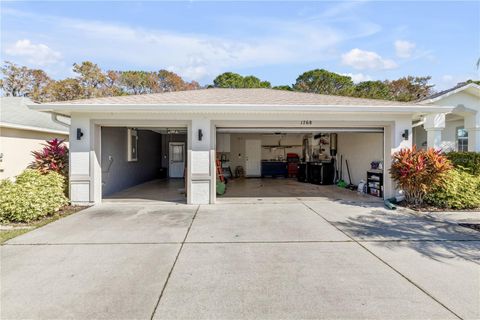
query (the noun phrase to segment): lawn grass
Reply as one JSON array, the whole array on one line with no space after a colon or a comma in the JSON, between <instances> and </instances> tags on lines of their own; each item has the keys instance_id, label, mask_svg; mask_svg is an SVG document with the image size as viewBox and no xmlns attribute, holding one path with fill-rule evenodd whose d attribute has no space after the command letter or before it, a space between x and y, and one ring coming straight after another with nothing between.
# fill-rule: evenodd
<instances>
[{"instance_id":1,"label":"lawn grass","mask_svg":"<svg viewBox=\"0 0 480 320\"><path fill-rule=\"evenodd\" d=\"M0 244L5 242L13 238L36 229L40 227L44 226L59 219L63 218L86 208L81 206L67 206L51 216L46 217L40 220L29 222L31 223L15 224L9 224L14 228L10 229L4 229L0 230Z\"/></svg>"}]
</instances>

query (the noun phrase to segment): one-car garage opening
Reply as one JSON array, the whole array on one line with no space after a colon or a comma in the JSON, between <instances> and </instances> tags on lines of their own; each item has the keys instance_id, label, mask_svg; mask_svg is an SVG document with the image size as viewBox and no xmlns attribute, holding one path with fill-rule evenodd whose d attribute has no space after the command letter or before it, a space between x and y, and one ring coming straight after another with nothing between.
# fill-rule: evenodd
<instances>
[{"instance_id":1,"label":"one-car garage opening","mask_svg":"<svg viewBox=\"0 0 480 320\"><path fill-rule=\"evenodd\" d=\"M187 162L187 128L150 128L116 127L101 127L101 134L102 197L106 201L151 201L186 202L184 175Z\"/></svg>"},{"instance_id":2,"label":"one-car garage opening","mask_svg":"<svg viewBox=\"0 0 480 320\"><path fill-rule=\"evenodd\" d=\"M332 199L339 199L367 201L380 201L383 195L384 128L234 128L229 128L217 128L216 144L217 160L217 198L243 197L254 198L283 197L324 197Z\"/></svg>"}]
</instances>

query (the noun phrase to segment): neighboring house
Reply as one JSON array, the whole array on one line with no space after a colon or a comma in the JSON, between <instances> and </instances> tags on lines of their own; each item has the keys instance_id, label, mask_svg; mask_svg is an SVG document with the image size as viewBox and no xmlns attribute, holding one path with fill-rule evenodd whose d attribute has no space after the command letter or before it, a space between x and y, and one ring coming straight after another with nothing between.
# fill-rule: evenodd
<instances>
[{"instance_id":1,"label":"neighboring house","mask_svg":"<svg viewBox=\"0 0 480 320\"><path fill-rule=\"evenodd\" d=\"M428 123L426 118L422 118L416 123L414 123L414 143L421 148L426 148L428 144L428 138L432 139L430 144L440 148L445 151L480 151L480 128L479 124L480 112L480 86L474 83L461 83L450 89L435 94L419 102L424 105L449 106L455 107L450 113L444 115L440 115Z\"/></svg>"},{"instance_id":2,"label":"neighboring house","mask_svg":"<svg viewBox=\"0 0 480 320\"><path fill-rule=\"evenodd\" d=\"M33 160L31 152L43 148L42 144L47 140L55 138L68 140L68 128L54 121L51 114L41 112L29 109L26 105L34 103L27 98L17 97L0 97L0 179L13 178L22 172Z\"/></svg>"},{"instance_id":3,"label":"neighboring house","mask_svg":"<svg viewBox=\"0 0 480 320\"><path fill-rule=\"evenodd\" d=\"M318 184L328 182L333 169L341 168L338 155L342 155L343 179L349 182L345 162L347 158L354 185L366 178L372 161L382 161L385 169L391 166L391 154L399 149L412 146L412 124L423 120L430 133L442 130L442 122L437 120L458 109L457 105L430 105L419 103L407 103L266 89L205 89L199 90L130 96L110 97L42 104L32 104L29 108L71 117L70 146L70 197L73 204L92 204L101 202L103 198L116 191L115 187L121 185L122 189L154 179L161 178L165 181L185 177L188 204L207 204L216 202L217 165L229 167L235 172L241 166L246 176L269 180L267 184L288 188L284 179L275 179L264 176L277 174L289 153L296 153L308 166L314 161ZM396 194L395 184L385 171L381 197L390 197ZM157 189L150 189L136 197L146 199L150 195L165 192L159 185ZM478 111L473 118L474 128L480 128ZM305 196L314 196L312 189L305 189ZM331 188L328 197L335 197L336 188ZM258 197L262 196L262 183L259 183ZM437 139L428 139L433 145Z\"/></svg>"}]
</instances>

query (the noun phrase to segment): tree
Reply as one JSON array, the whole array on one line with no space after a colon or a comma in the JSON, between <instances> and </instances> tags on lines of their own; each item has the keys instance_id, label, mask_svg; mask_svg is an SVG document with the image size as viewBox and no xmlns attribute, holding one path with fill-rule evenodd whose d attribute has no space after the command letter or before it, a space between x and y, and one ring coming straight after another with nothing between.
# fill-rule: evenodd
<instances>
[{"instance_id":1,"label":"tree","mask_svg":"<svg viewBox=\"0 0 480 320\"><path fill-rule=\"evenodd\" d=\"M278 85L280 86L276 86L272 87L272 89L279 90L289 91L293 91L293 88L291 86L287 85Z\"/></svg>"},{"instance_id":2,"label":"tree","mask_svg":"<svg viewBox=\"0 0 480 320\"><path fill-rule=\"evenodd\" d=\"M252 75L243 77L239 74L231 72L226 72L219 75L214 79L214 87L221 88L270 88L271 86L270 82L266 81L263 81L256 77Z\"/></svg>"},{"instance_id":3,"label":"tree","mask_svg":"<svg viewBox=\"0 0 480 320\"><path fill-rule=\"evenodd\" d=\"M2 77L0 85L4 95L17 97L26 96L29 94L31 87L31 74L30 69L24 66L21 67L11 62L6 61L3 67L0 68L1 74L2 72Z\"/></svg>"},{"instance_id":4,"label":"tree","mask_svg":"<svg viewBox=\"0 0 480 320\"><path fill-rule=\"evenodd\" d=\"M101 96L103 95L103 91L107 78L105 74L98 66L98 65L89 61L85 61L80 64L74 63L73 67L73 71L79 75L77 79L78 79L81 86L83 87L85 98L89 98Z\"/></svg>"},{"instance_id":5,"label":"tree","mask_svg":"<svg viewBox=\"0 0 480 320\"><path fill-rule=\"evenodd\" d=\"M84 97L84 89L78 79L71 78L67 78L67 79L56 81L51 82L46 88L46 96L47 94L46 100L51 101L66 101L71 100L80 99Z\"/></svg>"},{"instance_id":6,"label":"tree","mask_svg":"<svg viewBox=\"0 0 480 320\"><path fill-rule=\"evenodd\" d=\"M314 93L336 95L350 95L354 87L354 83L350 77L341 75L322 69L316 69L314 70L308 71L300 75L296 80L296 82L293 86L295 90Z\"/></svg>"},{"instance_id":7,"label":"tree","mask_svg":"<svg viewBox=\"0 0 480 320\"><path fill-rule=\"evenodd\" d=\"M47 100L47 88L53 81L43 70L39 69L30 70L31 83L28 95L32 100L40 102Z\"/></svg>"},{"instance_id":8,"label":"tree","mask_svg":"<svg viewBox=\"0 0 480 320\"><path fill-rule=\"evenodd\" d=\"M389 100L391 99L389 86L385 82L379 81L366 81L358 83L354 87L353 93L352 95L356 97L374 99L380 99Z\"/></svg>"},{"instance_id":9,"label":"tree","mask_svg":"<svg viewBox=\"0 0 480 320\"><path fill-rule=\"evenodd\" d=\"M119 74L118 84L121 89L128 94L143 94L148 93L151 88L149 88L149 73L142 71L120 71Z\"/></svg>"},{"instance_id":10,"label":"tree","mask_svg":"<svg viewBox=\"0 0 480 320\"><path fill-rule=\"evenodd\" d=\"M243 88L243 77L240 75L236 73L230 72L226 72L224 73L219 75L215 78L213 82L215 87L220 88Z\"/></svg>"},{"instance_id":11,"label":"tree","mask_svg":"<svg viewBox=\"0 0 480 320\"><path fill-rule=\"evenodd\" d=\"M157 78L159 90L159 91L156 92L168 92L175 91L186 90L187 84L180 76L173 72L165 70L160 70L157 74Z\"/></svg>"},{"instance_id":12,"label":"tree","mask_svg":"<svg viewBox=\"0 0 480 320\"><path fill-rule=\"evenodd\" d=\"M420 100L427 97L433 93L433 86L428 83L431 78L430 76L423 77L419 77L407 76L391 81L385 81L389 88L390 93L392 100L401 101L411 101Z\"/></svg>"},{"instance_id":13,"label":"tree","mask_svg":"<svg viewBox=\"0 0 480 320\"><path fill-rule=\"evenodd\" d=\"M271 86L270 82L266 81L262 81L258 78L254 76L250 75L243 78L243 88L270 88Z\"/></svg>"}]
</instances>

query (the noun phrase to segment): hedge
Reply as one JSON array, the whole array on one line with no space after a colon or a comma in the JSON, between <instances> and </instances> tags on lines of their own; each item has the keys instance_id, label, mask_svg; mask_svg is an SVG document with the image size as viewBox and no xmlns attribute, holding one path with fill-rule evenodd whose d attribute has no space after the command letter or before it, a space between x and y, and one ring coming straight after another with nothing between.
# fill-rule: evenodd
<instances>
[{"instance_id":1,"label":"hedge","mask_svg":"<svg viewBox=\"0 0 480 320\"><path fill-rule=\"evenodd\" d=\"M480 176L478 175L474 176L458 168L448 172L444 184L435 188L425 196L425 201L429 204L439 208L452 209L471 209L480 208Z\"/></svg>"},{"instance_id":2,"label":"hedge","mask_svg":"<svg viewBox=\"0 0 480 320\"><path fill-rule=\"evenodd\" d=\"M0 222L28 222L34 220L53 214L69 202L64 193L65 187L65 178L61 175L55 172L51 172L43 174L36 170L31 169L27 169L17 177L16 182L6 180L0 181Z\"/></svg>"},{"instance_id":3,"label":"hedge","mask_svg":"<svg viewBox=\"0 0 480 320\"><path fill-rule=\"evenodd\" d=\"M480 175L480 153L476 152L450 152L446 154L448 158L455 167L459 169L469 173L476 176Z\"/></svg>"}]
</instances>

